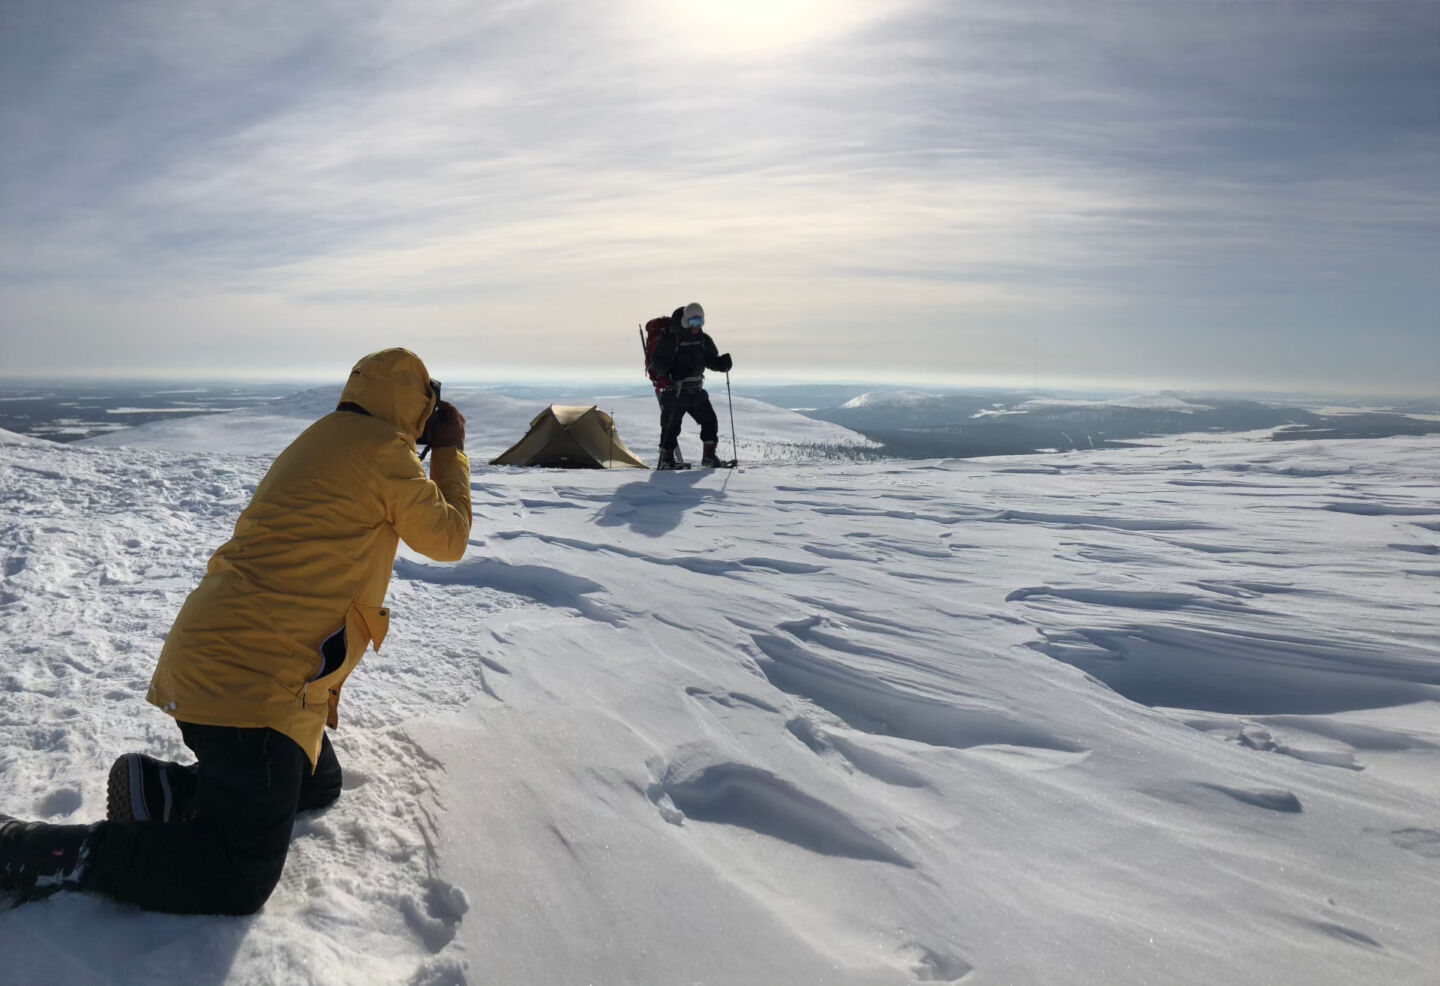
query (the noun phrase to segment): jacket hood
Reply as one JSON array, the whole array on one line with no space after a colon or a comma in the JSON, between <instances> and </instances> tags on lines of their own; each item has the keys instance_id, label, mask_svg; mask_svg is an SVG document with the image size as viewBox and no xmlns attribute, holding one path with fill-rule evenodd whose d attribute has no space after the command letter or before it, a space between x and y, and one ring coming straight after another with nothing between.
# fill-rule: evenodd
<instances>
[{"instance_id":1,"label":"jacket hood","mask_svg":"<svg viewBox=\"0 0 1440 986\"><path fill-rule=\"evenodd\" d=\"M671 316L671 324L674 331L680 335L698 335L703 331L704 313L702 306L697 302L693 302L674 310ZM698 317L701 325L691 328L687 323L693 317Z\"/></svg>"},{"instance_id":2,"label":"jacket hood","mask_svg":"<svg viewBox=\"0 0 1440 986\"><path fill-rule=\"evenodd\" d=\"M429 386L430 376L424 364L416 354L404 348L390 348L363 357L353 368L342 394L341 401L357 404L373 416L387 422L406 434L412 441L417 440L433 410L434 403Z\"/></svg>"}]
</instances>

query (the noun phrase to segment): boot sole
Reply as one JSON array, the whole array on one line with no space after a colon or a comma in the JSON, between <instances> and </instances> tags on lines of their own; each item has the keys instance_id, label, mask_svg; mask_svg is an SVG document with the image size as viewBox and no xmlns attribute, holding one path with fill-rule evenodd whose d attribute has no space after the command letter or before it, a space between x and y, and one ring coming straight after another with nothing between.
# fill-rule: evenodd
<instances>
[{"instance_id":1,"label":"boot sole","mask_svg":"<svg viewBox=\"0 0 1440 986\"><path fill-rule=\"evenodd\" d=\"M125 753L112 764L107 781L107 820L120 822L143 821L149 820L149 815L142 806L137 813L132 791L143 791L141 773L142 766L139 756Z\"/></svg>"}]
</instances>

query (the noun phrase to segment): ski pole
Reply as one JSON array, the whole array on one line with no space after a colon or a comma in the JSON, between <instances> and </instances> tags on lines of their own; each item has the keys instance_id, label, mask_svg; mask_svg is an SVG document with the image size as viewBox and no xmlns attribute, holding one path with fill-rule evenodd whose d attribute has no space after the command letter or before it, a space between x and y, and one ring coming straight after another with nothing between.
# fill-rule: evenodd
<instances>
[{"instance_id":1,"label":"ski pole","mask_svg":"<svg viewBox=\"0 0 1440 986\"><path fill-rule=\"evenodd\" d=\"M738 464L738 450L735 435L735 429L733 411L733 399L731 395L731 391L729 375L729 370L726 371L727 393L727 404L729 408L729 414L732 427L732 456Z\"/></svg>"}]
</instances>

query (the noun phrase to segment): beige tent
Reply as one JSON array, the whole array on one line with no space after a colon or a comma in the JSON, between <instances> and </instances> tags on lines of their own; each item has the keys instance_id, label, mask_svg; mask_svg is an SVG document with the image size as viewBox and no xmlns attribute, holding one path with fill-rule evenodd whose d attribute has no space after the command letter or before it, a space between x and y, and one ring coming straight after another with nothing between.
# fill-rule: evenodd
<instances>
[{"instance_id":1,"label":"beige tent","mask_svg":"<svg viewBox=\"0 0 1440 986\"><path fill-rule=\"evenodd\" d=\"M612 417L594 406L567 406L551 405L533 419L528 432L520 441L491 461L491 465L507 465L576 468L648 468L617 436Z\"/></svg>"}]
</instances>

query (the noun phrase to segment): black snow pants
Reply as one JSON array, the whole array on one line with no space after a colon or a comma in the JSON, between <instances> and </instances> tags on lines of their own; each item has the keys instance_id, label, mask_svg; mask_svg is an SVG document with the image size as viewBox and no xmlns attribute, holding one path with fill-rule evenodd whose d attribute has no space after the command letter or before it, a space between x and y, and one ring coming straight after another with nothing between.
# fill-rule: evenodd
<instances>
[{"instance_id":1,"label":"black snow pants","mask_svg":"<svg viewBox=\"0 0 1440 986\"><path fill-rule=\"evenodd\" d=\"M672 451L677 447L684 416L688 413L700 426L702 443L710 444L718 441L718 420L707 393L702 387L691 390L675 389L659 391L657 395L661 410L661 433L659 446L662 451Z\"/></svg>"},{"instance_id":2,"label":"black snow pants","mask_svg":"<svg viewBox=\"0 0 1440 986\"><path fill-rule=\"evenodd\" d=\"M187 914L249 914L259 910L280 880L296 812L328 806L340 795L342 773L327 735L314 773L303 749L283 733L267 728L221 727L179 723L184 740L197 757L197 765L174 772L190 776L171 786L176 801L173 817L183 820L167 822L102 822L89 833L89 863L80 887L149 910Z\"/></svg>"}]
</instances>

